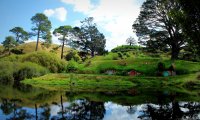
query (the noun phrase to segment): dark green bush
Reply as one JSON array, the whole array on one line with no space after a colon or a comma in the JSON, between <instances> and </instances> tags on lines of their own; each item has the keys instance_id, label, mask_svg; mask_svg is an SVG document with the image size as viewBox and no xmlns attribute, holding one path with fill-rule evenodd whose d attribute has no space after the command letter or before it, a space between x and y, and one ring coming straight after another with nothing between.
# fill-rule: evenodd
<instances>
[{"instance_id":1,"label":"dark green bush","mask_svg":"<svg viewBox=\"0 0 200 120\"><path fill-rule=\"evenodd\" d=\"M6 84L11 84L17 81L17 82L26 78L30 78L40 76L45 74L48 73L48 70L45 68L41 66L34 63L27 62L23 63L16 62L2 61L0 63L1 70L0 68L0 82Z\"/></svg>"},{"instance_id":2,"label":"dark green bush","mask_svg":"<svg viewBox=\"0 0 200 120\"><path fill-rule=\"evenodd\" d=\"M78 63L73 60L70 60L67 65L66 71L69 72L76 72L74 71L78 70Z\"/></svg>"},{"instance_id":3,"label":"dark green bush","mask_svg":"<svg viewBox=\"0 0 200 120\"><path fill-rule=\"evenodd\" d=\"M65 70L65 66L66 66L64 61L59 58L59 57L52 53L42 52L36 52L28 54L24 56L23 55L22 62L26 62L26 61L35 63L47 68L51 71L49 72L61 72Z\"/></svg>"},{"instance_id":4,"label":"dark green bush","mask_svg":"<svg viewBox=\"0 0 200 120\"><path fill-rule=\"evenodd\" d=\"M176 69L176 74L179 75L187 74L192 73L188 70L186 69L188 68L184 69L183 69L180 68Z\"/></svg>"},{"instance_id":5,"label":"dark green bush","mask_svg":"<svg viewBox=\"0 0 200 120\"><path fill-rule=\"evenodd\" d=\"M28 62L24 62L26 63L21 64L19 69L18 70L14 72L13 76L15 80L19 81L25 79L25 78L29 78L41 76L46 74L47 72L48 74L48 70L45 68L37 64Z\"/></svg>"},{"instance_id":6,"label":"dark green bush","mask_svg":"<svg viewBox=\"0 0 200 120\"><path fill-rule=\"evenodd\" d=\"M139 50L142 48L139 46L135 46L125 45L121 45L123 46L119 46L111 50L111 52L125 52L132 51Z\"/></svg>"},{"instance_id":7,"label":"dark green bush","mask_svg":"<svg viewBox=\"0 0 200 120\"><path fill-rule=\"evenodd\" d=\"M123 54L120 52L118 52L118 57L121 59L123 59Z\"/></svg>"},{"instance_id":8,"label":"dark green bush","mask_svg":"<svg viewBox=\"0 0 200 120\"><path fill-rule=\"evenodd\" d=\"M80 57L76 51L72 50L65 56L65 58L68 62L69 61L73 59L74 60L77 62L80 61L81 58Z\"/></svg>"}]
</instances>

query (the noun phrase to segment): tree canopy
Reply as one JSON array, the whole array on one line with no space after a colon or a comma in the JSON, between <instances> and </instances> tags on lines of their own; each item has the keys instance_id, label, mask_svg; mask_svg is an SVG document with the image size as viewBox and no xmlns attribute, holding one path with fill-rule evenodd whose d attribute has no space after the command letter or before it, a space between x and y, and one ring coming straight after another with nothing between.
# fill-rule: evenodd
<instances>
[{"instance_id":1,"label":"tree canopy","mask_svg":"<svg viewBox=\"0 0 200 120\"><path fill-rule=\"evenodd\" d=\"M46 38L46 37L50 31L51 27L51 22L49 21L47 16L42 13L37 13L36 15L31 18L32 24L36 25L32 27L33 35L33 36L37 36L37 42L35 51L36 50L37 52L39 40L41 38Z\"/></svg>"},{"instance_id":2,"label":"tree canopy","mask_svg":"<svg viewBox=\"0 0 200 120\"><path fill-rule=\"evenodd\" d=\"M14 37L12 36L7 36L3 42L2 43L6 50L7 49L9 52L10 55L10 49L15 46L16 46L17 43L16 42Z\"/></svg>"},{"instance_id":3,"label":"tree canopy","mask_svg":"<svg viewBox=\"0 0 200 120\"><path fill-rule=\"evenodd\" d=\"M140 43L148 47L156 47L153 45L156 45L161 46L162 50L167 47L170 47L171 51L171 59L177 59L180 51L184 45L185 43L184 35L183 35L180 23L178 22L174 19L173 18L171 14L173 11L177 11L181 10L180 7L179 3L178 3L173 0L146 0L143 4L139 15L135 22L134 21L133 28L134 32L138 35Z\"/></svg>"},{"instance_id":4,"label":"tree canopy","mask_svg":"<svg viewBox=\"0 0 200 120\"><path fill-rule=\"evenodd\" d=\"M63 54L64 46L69 40L69 37L72 32L72 27L68 25L64 25L66 26L61 26L55 29L53 32L54 35L60 37L58 39L61 41L62 45L61 56L61 60L63 58Z\"/></svg>"},{"instance_id":5,"label":"tree canopy","mask_svg":"<svg viewBox=\"0 0 200 120\"><path fill-rule=\"evenodd\" d=\"M18 44L24 43L25 40L28 40L29 37L29 33L25 31L22 27L15 27L9 31L12 32L14 35L15 33L15 38L17 43L20 43Z\"/></svg>"},{"instance_id":6,"label":"tree canopy","mask_svg":"<svg viewBox=\"0 0 200 120\"><path fill-rule=\"evenodd\" d=\"M93 17L88 17L90 18L86 18L82 21L81 22L82 24L80 28L79 27L75 27L74 29L74 33L77 38L79 38L74 42L77 43L79 48L84 51L89 51L91 52L91 56L93 57L95 53L95 52L99 54L103 53L104 49L105 49L105 45L106 41L105 36L100 32L99 31L97 28L96 24L94 23L93 22Z\"/></svg>"}]
</instances>

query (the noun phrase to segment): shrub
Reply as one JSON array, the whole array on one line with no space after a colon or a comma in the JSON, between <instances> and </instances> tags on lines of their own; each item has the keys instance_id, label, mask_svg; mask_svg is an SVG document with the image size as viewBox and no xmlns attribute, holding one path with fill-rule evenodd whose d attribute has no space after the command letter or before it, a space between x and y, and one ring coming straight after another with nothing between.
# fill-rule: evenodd
<instances>
[{"instance_id":1,"label":"shrub","mask_svg":"<svg viewBox=\"0 0 200 120\"><path fill-rule=\"evenodd\" d=\"M112 60L118 60L118 54L112 54Z\"/></svg>"},{"instance_id":2,"label":"shrub","mask_svg":"<svg viewBox=\"0 0 200 120\"><path fill-rule=\"evenodd\" d=\"M14 70L13 67L14 67L12 63L12 62L5 61L1 61L0 64L0 69L1 67L0 72L0 82L5 84L9 84L14 82L14 79L13 74Z\"/></svg>"},{"instance_id":3,"label":"shrub","mask_svg":"<svg viewBox=\"0 0 200 120\"><path fill-rule=\"evenodd\" d=\"M19 69L18 70L14 72L13 76L15 80L19 81L25 79L25 78L29 78L41 76L46 74L47 72L48 74L48 70L45 68L37 64L28 62L24 62L26 63L21 64Z\"/></svg>"},{"instance_id":4,"label":"shrub","mask_svg":"<svg viewBox=\"0 0 200 120\"><path fill-rule=\"evenodd\" d=\"M53 53L41 52L36 52L28 54L24 56L23 55L22 62L25 62L26 61L35 63L47 68L51 71L49 72L60 72L64 71L65 67L65 62L63 61L54 54Z\"/></svg>"},{"instance_id":5,"label":"shrub","mask_svg":"<svg viewBox=\"0 0 200 120\"><path fill-rule=\"evenodd\" d=\"M111 52L125 52L132 51L139 50L142 48L139 46L135 46L125 45L121 45L123 46L119 46L111 50Z\"/></svg>"},{"instance_id":6,"label":"shrub","mask_svg":"<svg viewBox=\"0 0 200 120\"><path fill-rule=\"evenodd\" d=\"M71 50L65 57L66 60L69 61L73 59L74 60L77 62L80 61L81 58L80 57L76 51L75 50Z\"/></svg>"},{"instance_id":7,"label":"shrub","mask_svg":"<svg viewBox=\"0 0 200 120\"><path fill-rule=\"evenodd\" d=\"M118 52L118 57L121 59L123 59L123 54L120 52Z\"/></svg>"},{"instance_id":8,"label":"shrub","mask_svg":"<svg viewBox=\"0 0 200 120\"><path fill-rule=\"evenodd\" d=\"M78 63L73 60L70 60L67 65L67 67L66 71L69 72L76 72L74 71L78 70Z\"/></svg>"},{"instance_id":9,"label":"shrub","mask_svg":"<svg viewBox=\"0 0 200 120\"><path fill-rule=\"evenodd\" d=\"M17 81L17 82L26 78L30 78L40 76L45 74L49 71L47 69L41 66L34 63L27 62L23 63L15 62L3 61L1 62L0 63L0 68L1 66L0 73L0 82L6 84L11 84L15 82L13 81Z\"/></svg>"}]
</instances>

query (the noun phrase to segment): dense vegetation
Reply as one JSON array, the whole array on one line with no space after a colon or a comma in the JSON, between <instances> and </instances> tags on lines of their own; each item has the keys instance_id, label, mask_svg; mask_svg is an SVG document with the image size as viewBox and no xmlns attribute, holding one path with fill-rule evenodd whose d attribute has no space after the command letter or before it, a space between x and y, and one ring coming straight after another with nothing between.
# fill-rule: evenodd
<instances>
[{"instance_id":1,"label":"dense vegetation","mask_svg":"<svg viewBox=\"0 0 200 120\"><path fill-rule=\"evenodd\" d=\"M188 75L196 73L200 71L200 65L199 60L200 56L198 47L199 43L197 39L199 39L199 18L192 17L193 15L200 15L194 11L200 9L193 2L188 6L194 6L194 8L189 8L186 5L186 1L183 2L178 0L169 1L165 0L146 0L143 4L139 15L133 25L133 29L136 33L139 39L139 43L132 37L126 38L127 45L118 46L109 52L105 50L106 38L98 29L93 17L86 18L82 21L80 27L73 27L69 25L60 26L53 30L53 35L57 36L61 42L61 46L51 44L52 36L50 31L51 29L51 22L45 14L39 13L35 14L31 19L33 26L31 34L27 32L21 27L14 27L9 31L15 36L7 36L0 47L0 67L2 68L0 71L0 81L3 83L9 83L17 82L24 79L41 76L50 73L61 73L92 74L97 74L125 76L129 76L132 71L137 77L158 77L158 75L162 76L165 71L176 72L176 75ZM100 80L100 84L103 86L107 84L116 85L116 83L109 79L110 80ZM37 36L37 42L27 43L23 43L32 36ZM77 79L77 82L86 82L83 84L91 84L99 81L89 81L84 79L83 81ZM193 26L190 31L185 30L190 26L185 26L187 21ZM37 79L48 79L54 75L48 74L47 77L41 77ZM188 21L191 16L195 24ZM118 84L126 84L127 81L122 81ZM65 45L69 45L71 48L66 48ZM159 65L161 65L162 71L158 70L160 69ZM61 82L55 78L55 82ZM181 22L181 20L185 20L185 22Z\"/></svg>"},{"instance_id":2,"label":"dense vegetation","mask_svg":"<svg viewBox=\"0 0 200 120\"><path fill-rule=\"evenodd\" d=\"M14 54L7 57L1 58L0 61L1 70L0 71L0 81L3 83L9 83L18 82L26 78L38 77L39 76L44 75L49 72L60 72L65 71L66 62L59 59L57 55L53 53L41 52L32 52L34 53L30 53L22 55L14 55Z\"/></svg>"}]
</instances>

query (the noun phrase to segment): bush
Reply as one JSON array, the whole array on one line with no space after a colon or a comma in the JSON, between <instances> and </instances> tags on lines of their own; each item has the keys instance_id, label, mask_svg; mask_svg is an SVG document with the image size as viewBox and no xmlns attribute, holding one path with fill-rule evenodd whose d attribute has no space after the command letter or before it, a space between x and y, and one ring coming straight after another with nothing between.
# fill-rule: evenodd
<instances>
[{"instance_id":1,"label":"bush","mask_svg":"<svg viewBox=\"0 0 200 120\"><path fill-rule=\"evenodd\" d=\"M40 76L45 74L48 73L48 70L45 68L34 63L27 62L23 63L15 62L4 61L0 62L0 68L1 66L0 73L0 82L6 84L11 84L15 82L13 81L19 82L19 81L24 79L26 78L30 78Z\"/></svg>"},{"instance_id":2,"label":"bush","mask_svg":"<svg viewBox=\"0 0 200 120\"><path fill-rule=\"evenodd\" d=\"M118 60L118 54L112 54L112 60Z\"/></svg>"},{"instance_id":3,"label":"bush","mask_svg":"<svg viewBox=\"0 0 200 120\"><path fill-rule=\"evenodd\" d=\"M14 67L12 63L12 62L3 61L5 62L1 61L0 64L0 69L1 67L0 72L0 82L5 84L9 84L14 82L14 78L13 76L14 68L13 70Z\"/></svg>"},{"instance_id":4,"label":"bush","mask_svg":"<svg viewBox=\"0 0 200 120\"><path fill-rule=\"evenodd\" d=\"M125 52L132 51L139 50L142 48L139 46L135 46L125 45L121 45L123 46L119 46L111 50L111 52Z\"/></svg>"},{"instance_id":5,"label":"bush","mask_svg":"<svg viewBox=\"0 0 200 120\"><path fill-rule=\"evenodd\" d=\"M65 56L65 58L68 62L69 61L73 59L74 60L77 62L80 61L81 58L80 57L76 51L72 50Z\"/></svg>"},{"instance_id":6,"label":"bush","mask_svg":"<svg viewBox=\"0 0 200 120\"><path fill-rule=\"evenodd\" d=\"M70 60L67 65L67 67L66 71L69 72L76 72L74 71L78 70L78 63L73 60Z\"/></svg>"},{"instance_id":7,"label":"bush","mask_svg":"<svg viewBox=\"0 0 200 120\"><path fill-rule=\"evenodd\" d=\"M118 52L118 57L121 59L123 59L123 54L120 52Z\"/></svg>"},{"instance_id":8,"label":"bush","mask_svg":"<svg viewBox=\"0 0 200 120\"><path fill-rule=\"evenodd\" d=\"M15 80L19 81L25 79L25 78L29 78L41 76L46 74L47 72L48 74L48 70L45 68L41 66L34 63L27 62L22 64L21 63L19 70L14 72L13 76Z\"/></svg>"},{"instance_id":9,"label":"bush","mask_svg":"<svg viewBox=\"0 0 200 120\"><path fill-rule=\"evenodd\" d=\"M26 61L35 63L47 68L51 71L49 72L61 72L65 70L65 62L59 58L55 54L51 53L43 52L33 52L35 53L31 53L23 56L22 61L22 62L26 62Z\"/></svg>"}]
</instances>

